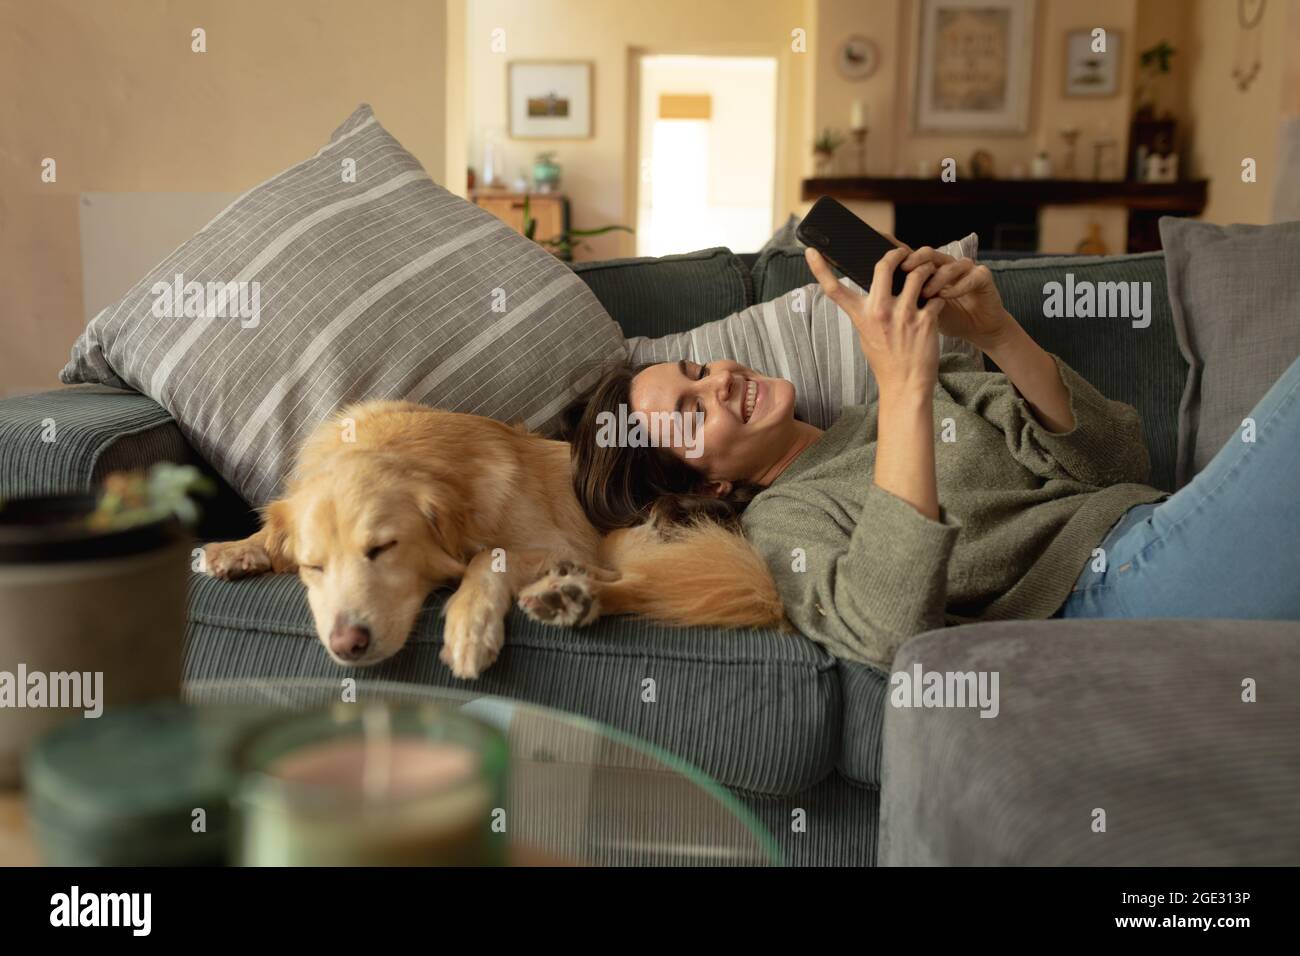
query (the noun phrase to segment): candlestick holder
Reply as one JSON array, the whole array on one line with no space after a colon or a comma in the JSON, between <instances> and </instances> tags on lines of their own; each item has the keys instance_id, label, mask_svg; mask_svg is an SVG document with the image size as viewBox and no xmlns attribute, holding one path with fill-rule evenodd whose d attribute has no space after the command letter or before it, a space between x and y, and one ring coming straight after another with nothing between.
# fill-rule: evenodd
<instances>
[{"instance_id":1,"label":"candlestick holder","mask_svg":"<svg viewBox=\"0 0 1300 956\"><path fill-rule=\"evenodd\" d=\"M1118 142L1114 137L1096 140L1093 145L1094 150L1093 175L1094 180L1102 180L1106 160L1105 151L1118 148Z\"/></svg>"},{"instance_id":2,"label":"candlestick holder","mask_svg":"<svg viewBox=\"0 0 1300 956\"><path fill-rule=\"evenodd\" d=\"M863 177L867 176L866 158L866 143L868 131L868 127L863 127L850 130L856 145L857 157L857 172L859 176Z\"/></svg>"},{"instance_id":3,"label":"candlestick holder","mask_svg":"<svg viewBox=\"0 0 1300 956\"><path fill-rule=\"evenodd\" d=\"M1060 179L1074 179L1076 175L1076 145L1080 132L1079 128L1066 128L1059 131L1066 145L1066 150L1063 158Z\"/></svg>"}]
</instances>

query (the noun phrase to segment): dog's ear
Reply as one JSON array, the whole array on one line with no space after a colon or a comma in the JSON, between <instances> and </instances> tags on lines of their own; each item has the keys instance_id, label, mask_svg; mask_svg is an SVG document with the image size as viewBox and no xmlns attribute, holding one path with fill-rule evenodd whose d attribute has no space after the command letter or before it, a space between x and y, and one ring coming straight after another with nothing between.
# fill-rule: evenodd
<instances>
[{"instance_id":1,"label":"dog's ear","mask_svg":"<svg viewBox=\"0 0 1300 956\"><path fill-rule=\"evenodd\" d=\"M458 555L462 550L465 536L464 517L460 509L453 507L444 507L442 501L428 487L421 487L416 494L417 505L421 513L448 554Z\"/></svg>"},{"instance_id":2,"label":"dog's ear","mask_svg":"<svg viewBox=\"0 0 1300 956\"><path fill-rule=\"evenodd\" d=\"M277 573L282 573L295 570L297 565L293 544L292 509L287 500L283 499L271 503L262 510L264 546L271 560L273 570Z\"/></svg>"}]
</instances>

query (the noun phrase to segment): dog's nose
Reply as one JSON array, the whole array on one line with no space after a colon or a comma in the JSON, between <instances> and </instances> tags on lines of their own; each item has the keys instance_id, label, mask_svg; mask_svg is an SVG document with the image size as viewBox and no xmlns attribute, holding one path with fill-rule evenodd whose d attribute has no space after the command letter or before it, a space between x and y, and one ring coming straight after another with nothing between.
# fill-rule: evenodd
<instances>
[{"instance_id":1,"label":"dog's nose","mask_svg":"<svg viewBox=\"0 0 1300 956\"><path fill-rule=\"evenodd\" d=\"M344 660L353 661L357 660L364 655L370 644L370 633L367 628L353 624L345 624L340 621L335 626L330 636L330 649L338 657Z\"/></svg>"}]
</instances>

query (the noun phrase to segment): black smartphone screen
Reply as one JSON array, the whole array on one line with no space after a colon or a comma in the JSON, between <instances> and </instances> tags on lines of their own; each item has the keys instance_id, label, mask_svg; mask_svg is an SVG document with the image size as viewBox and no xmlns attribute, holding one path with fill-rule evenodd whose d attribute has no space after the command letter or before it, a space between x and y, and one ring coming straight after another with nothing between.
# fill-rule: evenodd
<instances>
[{"instance_id":1,"label":"black smartphone screen","mask_svg":"<svg viewBox=\"0 0 1300 956\"><path fill-rule=\"evenodd\" d=\"M820 197L796 229L796 236L807 245L818 250L828 261L865 290L869 289L877 262L896 247L889 239L872 228L832 197ZM893 277L892 293L896 296L901 293L908 273L896 267ZM919 296L918 307L923 306L926 300Z\"/></svg>"}]
</instances>

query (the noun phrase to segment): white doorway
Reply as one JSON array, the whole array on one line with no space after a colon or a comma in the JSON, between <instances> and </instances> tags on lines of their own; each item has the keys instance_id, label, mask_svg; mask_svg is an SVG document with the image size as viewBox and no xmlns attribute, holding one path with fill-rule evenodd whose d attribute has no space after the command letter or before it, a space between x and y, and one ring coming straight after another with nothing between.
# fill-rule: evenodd
<instances>
[{"instance_id":1,"label":"white doorway","mask_svg":"<svg viewBox=\"0 0 1300 956\"><path fill-rule=\"evenodd\" d=\"M724 245L737 252L756 252L772 234L777 142L777 65L775 57L648 55L640 57L637 255L658 256Z\"/></svg>"}]
</instances>

